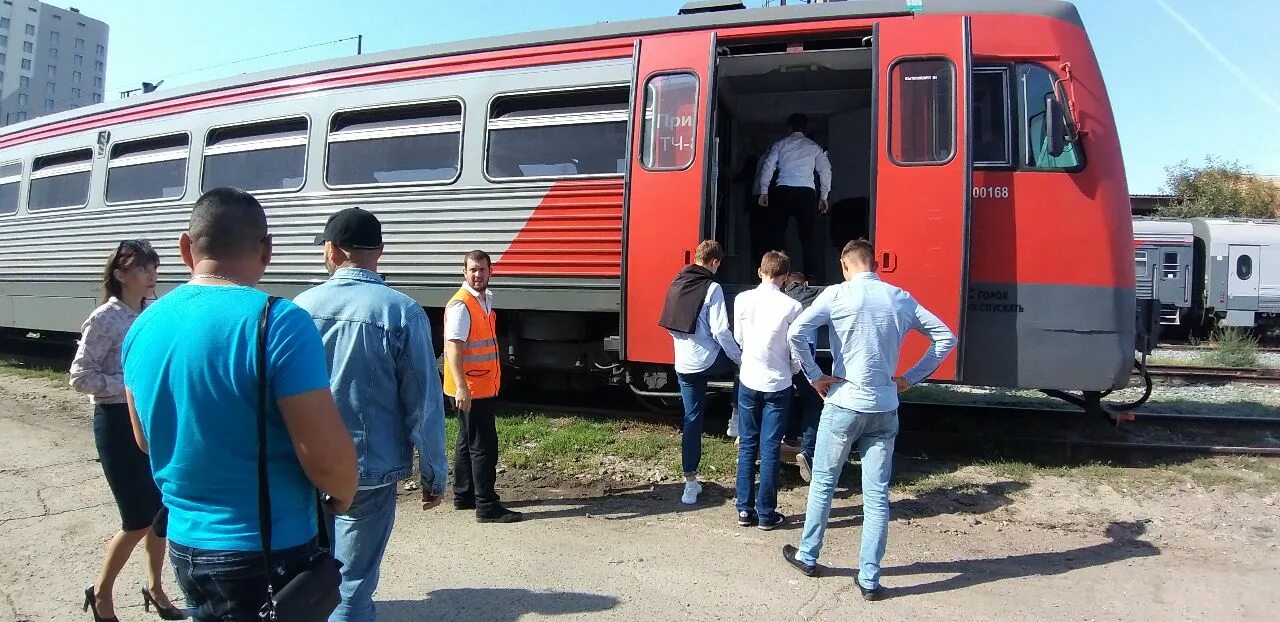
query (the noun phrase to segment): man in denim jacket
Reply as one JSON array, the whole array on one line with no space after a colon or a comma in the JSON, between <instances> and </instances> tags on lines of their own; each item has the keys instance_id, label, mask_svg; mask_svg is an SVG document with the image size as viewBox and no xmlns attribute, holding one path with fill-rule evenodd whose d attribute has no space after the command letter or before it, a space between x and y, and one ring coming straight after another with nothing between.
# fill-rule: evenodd
<instances>
[{"instance_id":1,"label":"man in denim jacket","mask_svg":"<svg viewBox=\"0 0 1280 622\"><path fill-rule=\"evenodd\" d=\"M428 317L416 301L386 285L376 270L383 248L380 223L374 215L356 207L334 213L315 242L323 245L330 280L299 295L294 302L310 313L322 337L330 366L331 386L337 406L357 448L359 488L350 509L330 522L335 557L342 562L341 603L330 618L331 622L374 620L376 611L371 598L378 584L380 563L394 522L397 482L411 475L414 446L419 453L424 510L440 504L447 480L443 397Z\"/></svg>"}]
</instances>

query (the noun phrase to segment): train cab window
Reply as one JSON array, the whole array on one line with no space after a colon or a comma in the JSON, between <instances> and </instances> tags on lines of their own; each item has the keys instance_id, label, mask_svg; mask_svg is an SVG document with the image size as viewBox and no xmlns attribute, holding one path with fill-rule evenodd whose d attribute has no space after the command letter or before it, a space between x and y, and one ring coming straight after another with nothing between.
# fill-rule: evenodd
<instances>
[{"instance_id":1,"label":"train cab window","mask_svg":"<svg viewBox=\"0 0 1280 622\"><path fill-rule=\"evenodd\" d=\"M202 191L224 186L232 186L251 192L298 190L304 184L308 125L308 119L299 117L212 129L209 133L204 151Z\"/></svg>"},{"instance_id":2,"label":"train cab window","mask_svg":"<svg viewBox=\"0 0 1280 622\"><path fill-rule=\"evenodd\" d=\"M497 179L620 175L625 173L629 87L620 87L502 96L491 103L488 126L486 170L489 177Z\"/></svg>"},{"instance_id":3,"label":"train cab window","mask_svg":"<svg viewBox=\"0 0 1280 622\"><path fill-rule=\"evenodd\" d=\"M19 161L0 164L0 216L15 214L19 207L19 190L23 164Z\"/></svg>"},{"instance_id":4,"label":"train cab window","mask_svg":"<svg viewBox=\"0 0 1280 622\"><path fill-rule=\"evenodd\" d=\"M1020 98L1023 110L1022 147L1022 161L1025 168L1048 170L1079 170L1083 160L1080 146L1072 137L1074 133L1066 100L1056 88L1056 76L1043 66L1032 64L1023 64L1018 67ZM1063 152L1056 157L1050 154L1046 132L1046 99L1053 97L1062 103L1064 115L1063 123L1066 133Z\"/></svg>"},{"instance_id":5,"label":"train cab window","mask_svg":"<svg viewBox=\"0 0 1280 622\"><path fill-rule=\"evenodd\" d=\"M187 133L117 143L111 147L107 175L106 200L108 204L153 200L176 199L184 196L190 140Z\"/></svg>"},{"instance_id":6,"label":"train cab window","mask_svg":"<svg viewBox=\"0 0 1280 622\"><path fill-rule=\"evenodd\" d=\"M973 74L973 163L980 167L1007 167L1013 164L1010 136L1009 93L1009 71L1004 68L975 68Z\"/></svg>"},{"instance_id":7,"label":"train cab window","mask_svg":"<svg viewBox=\"0 0 1280 622\"><path fill-rule=\"evenodd\" d=\"M955 67L948 59L901 60L892 66L890 84L890 155L897 164L938 164L950 161L955 152Z\"/></svg>"},{"instance_id":8,"label":"train cab window","mask_svg":"<svg viewBox=\"0 0 1280 622\"><path fill-rule=\"evenodd\" d=\"M28 210L33 211L86 206L88 202L93 153L92 149L87 148L78 150L37 157L33 162L28 201Z\"/></svg>"},{"instance_id":9,"label":"train cab window","mask_svg":"<svg viewBox=\"0 0 1280 622\"><path fill-rule=\"evenodd\" d=\"M641 163L647 170L682 170L692 164L695 154L697 120L698 78L693 74L682 73L653 76L646 84L645 93Z\"/></svg>"},{"instance_id":10,"label":"train cab window","mask_svg":"<svg viewBox=\"0 0 1280 622\"><path fill-rule=\"evenodd\" d=\"M330 123L326 169L326 182L333 187L406 183L449 183L458 177L460 163L463 107L459 100L340 112L334 115Z\"/></svg>"}]
</instances>

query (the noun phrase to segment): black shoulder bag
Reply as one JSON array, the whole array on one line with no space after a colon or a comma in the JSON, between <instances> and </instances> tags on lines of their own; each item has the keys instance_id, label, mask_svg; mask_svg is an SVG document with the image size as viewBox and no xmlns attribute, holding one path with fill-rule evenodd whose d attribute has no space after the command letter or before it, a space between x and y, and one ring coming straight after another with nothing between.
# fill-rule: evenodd
<instances>
[{"instance_id":1,"label":"black shoulder bag","mask_svg":"<svg viewBox=\"0 0 1280 622\"><path fill-rule=\"evenodd\" d=\"M330 554L327 529L317 493L317 522L320 552L308 561L306 568L276 593L271 584L273 573L271 561L271 535L272 527L267 462L266 422L268 365L266 348L270 308L278 297L269 296L259 321L257 354L259 373L257 425L258 449L259 518L263 559L267 582L267 599L259 613L260 619L275 622L325 622L340 602L341 597L339 592L341 563Z\"/></svg>"}]
</instances>

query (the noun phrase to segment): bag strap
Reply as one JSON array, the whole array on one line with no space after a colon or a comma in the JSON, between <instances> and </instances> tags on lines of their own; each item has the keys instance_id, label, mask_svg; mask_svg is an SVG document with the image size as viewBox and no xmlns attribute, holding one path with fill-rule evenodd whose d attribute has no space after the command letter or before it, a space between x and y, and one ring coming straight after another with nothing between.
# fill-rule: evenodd
<instances>
[{"instance_id":1,"label":"bag strap","mask_svg":"<svg viewBox=\"0 0 1280 622\"><path fill-rule=\"evenodd\" d=\"M258 490L259 524L262 547L264 570L268 585L268 602L272 602L270 596L273 591L270 584L271 570L270 562L272 527L267 461L266 420L267 392L267 348L268 320L271 308L277 297L269 295L258 322L257 364L259 369L257 416L258 462Z\"/></svg>"}]
</instances>

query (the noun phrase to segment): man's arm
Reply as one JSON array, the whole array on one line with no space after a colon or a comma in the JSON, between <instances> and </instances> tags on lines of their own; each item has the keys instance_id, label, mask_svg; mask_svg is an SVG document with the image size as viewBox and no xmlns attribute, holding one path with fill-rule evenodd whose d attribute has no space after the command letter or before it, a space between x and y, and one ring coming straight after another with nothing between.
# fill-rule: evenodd
<instances>
[{"instance_id":1,"label":"man's arm","mask_svg":"<svg viewBox=\"0 0 1280 622\"><path fill-rule=\"evenodd\" d=\"M834 290L828 289L818 296L808 308L801 312L788 329L787 334L792 358L800 362L801 369L811 384L823 378L823 374L815 359L813 342L818 328L828 323L830 319L830 307L828 293Z\"/></svg>"},{"instance_id":2,"label":"man's arm","mask_svg":"<svg viewBox=\"0 0 1280 622\"><path fill-rule=\"evenodd\" d=\"M819 198L824 204L824 208L830 192L832 180L832 171L828 156L825 150L820 150L816 162L816 167L819 178Z\"/></svg>"},{"instance_id":3,"label":"man's arm","mask_svg":"<svg viewBox=\"0 0 1280 622\"><path fill-rule=\"evenodd\" d=\"M708 292L707 308L708 312L708 324L713 337L731 360L736 364L741 364L741 351L730 328L722 290L718 285L713 283Z\"/></svg>"},{"instance_id":4,"label":"man's arm","mask_svg":"<svg viewBox=\"0 0 1280 622\"><path fill-rule=\"evenodd\" d=\"M419 454L419 468L423 491L437 498L443 496L448 474L445 434L445 413L438 369L431 340L430 322L423 311L419 310L407 322L406 331L402 334L403 342L395 362L404 422L410 437Z\"/></svg>"},{"instance_id":5,"label":"man's arm","mask_svg":"<svg viewBox=\"0 0 1280 622\"><path fill-rule=\"evenodd\" d=\"M131 391L126 387L124 390L132 427L135 442L139 448L144 454L149 452L149 448Z\"/></svg>"},{"instance_id":6,"label":"man's arm","mask_svg":"<svg viewBox=\"0 0 1280 622\"><path fill-rule=\"evenodd\" d=\"M307 477L316 488L337 500L334 512L342 513L350 506L358 486L357 470L354 444L335 405L329 387L278 399L277 404L300 464Z\"/></svg>"},{"instance_id":7,"label":"man's arm","mask_svg":"<svg viewBox=\"0 0 1280 622\"><path fill-rule=\"evenodd\" d=\"M780 141L773 144L765 156L757 186L758 193L761 197L760 202L761 206L767 206L768 188L776 169L778 158L778 148Z\"/></svg>"},{"instance_id":8,"label":"man's arm","mask_svg":"<svg viewBox=\"0 0 1280 622\"><path fill-rule=\"evenodd\" d=\"M914 385L925 379L935 371L941 362L953 348L956 344L956 339L951 330L934 315L913 299L914 314L912 328L926 335L931 341L931 347L913 367L904 374L903 378L909 386Z\"/></svg>"},{"instance_id":9,"label":"man's arm","mask_svg":"<svg viewBox=\"0 0 1280 622\"><path fill-rule=\"evenodd\" d=\"M733 326L732 329L735 342L741 347L744 342L744 307L747 302L748 298L744 296L745 292L738 294L735 298L735 305Z\"/></svg>"}]
</instances>

